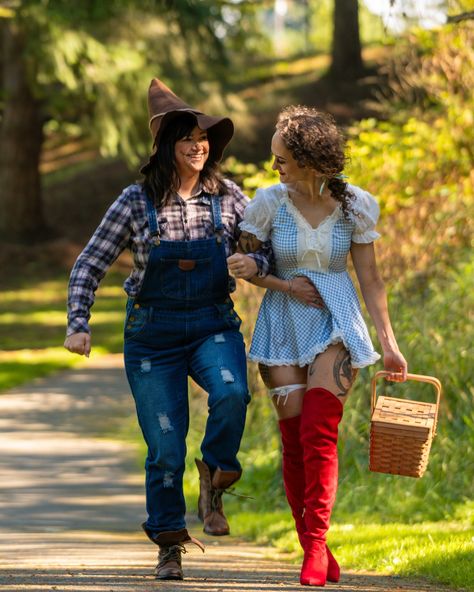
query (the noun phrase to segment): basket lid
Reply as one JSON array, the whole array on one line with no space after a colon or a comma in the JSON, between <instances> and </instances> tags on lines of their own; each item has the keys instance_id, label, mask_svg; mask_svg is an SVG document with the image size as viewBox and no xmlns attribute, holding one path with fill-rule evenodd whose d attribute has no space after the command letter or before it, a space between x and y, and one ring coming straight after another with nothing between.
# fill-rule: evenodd
<instances>
[{"instance_id":1,"label":"basket lid","mask_svg":"<svg viewBox=\"0 0 474 592\"><path fill-rule=\"evenodd\" d=\"M434 429L434 425L436 416L436 404L422 402L383 396L379 396L372 417L372 423L375 425L388 428L408 430L407 431L429 432Z\"/></svg>"}]
</instances>

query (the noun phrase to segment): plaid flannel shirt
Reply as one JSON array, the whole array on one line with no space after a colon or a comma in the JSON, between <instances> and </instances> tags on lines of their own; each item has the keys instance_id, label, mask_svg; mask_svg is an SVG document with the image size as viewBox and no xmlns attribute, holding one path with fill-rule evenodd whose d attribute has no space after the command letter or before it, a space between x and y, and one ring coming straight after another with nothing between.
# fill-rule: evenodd
<instances>
[{"instance_id":1,"label":"plaid flannel shirt","mask_svg":"<svg viewBox=\"0 0 474 592\"><path fill-rule=\"evenodd\" d=\"M121 253L128 248L132 253L134 266L123 287L129 297L137 297L143 282L150 245L150 234L146 210L146 194L141 184L135 184L127 187L107 211L99 226L76 261L70 276L68 298L68 335L79 332L90 332L89 326L90 310L93 304L97 287L109 268ZM197 194L186 200L175 194L157 212L157 220L161 238L165 240L187 241L209 238L214 235L212 215L209 198L202 189ZM221 206L226 256L230 256L235 250L240 233L239 224L243 219L243 212L249 200L235 183L225 180L227 192L221 196ZM258 252L251 255L257 264L259 276L263 277L268 274L272 258L271 247L267 244ZM235 291L235 279L229 277L229 292Z\"/></svg>"}]
</instances>

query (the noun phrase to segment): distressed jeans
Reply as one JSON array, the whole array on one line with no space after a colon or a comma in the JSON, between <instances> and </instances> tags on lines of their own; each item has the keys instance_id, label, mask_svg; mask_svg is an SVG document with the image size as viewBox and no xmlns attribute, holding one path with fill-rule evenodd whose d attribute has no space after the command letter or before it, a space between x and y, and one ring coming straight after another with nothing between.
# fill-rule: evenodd
<instances>
[{"instance_id":1,"label":"distressed jeans","mask_svg":"<svg viewBox=\"0 0 474 592\"><path fill-rule=\"evenodd\" d=\"M239 330L240 320L229 302L188 311L159 310L136 305L127 307L124 355L127 375L135 401L138 419L148 450L145 466L146 472L146 498L148 518L145 526L152 534L185 528L185 503L183 489L186 449L186 437L189 425L188 375L208 393L208 417L201 447L203 460L212 470L218 467L226 471L239 471L241 467L236 457L244 428L247 406L250 400L247 382L245 349L242 335Z\"/></svg>"}]
</instances>

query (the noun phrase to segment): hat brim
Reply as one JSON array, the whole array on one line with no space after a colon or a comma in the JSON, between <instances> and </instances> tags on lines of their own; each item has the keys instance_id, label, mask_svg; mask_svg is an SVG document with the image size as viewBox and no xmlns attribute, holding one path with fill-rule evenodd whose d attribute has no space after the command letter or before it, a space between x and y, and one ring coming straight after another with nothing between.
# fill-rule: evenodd
<instances>
[{"instance_id":1,"label":"hat brim","mask_svg":"<svg viewBox=\"0 0 474 592\"><path fill-rule=\"evenodd\" d=\"M166 127L174 120L185 113L189 113L195 116L199 128L208 132L208 136L210 147L209 160L217 164L222 159L225 148L233 137L234 127L232 120L227 117L222 117L208 116L198 110L182 110L170 111L163 115L156 123L156 131L153 150L147 163L140 168L141 174L146 174L151 166L157 152L161 135ZM153 133L153 120L150 125Z\"/></svg>"}]
</instances>

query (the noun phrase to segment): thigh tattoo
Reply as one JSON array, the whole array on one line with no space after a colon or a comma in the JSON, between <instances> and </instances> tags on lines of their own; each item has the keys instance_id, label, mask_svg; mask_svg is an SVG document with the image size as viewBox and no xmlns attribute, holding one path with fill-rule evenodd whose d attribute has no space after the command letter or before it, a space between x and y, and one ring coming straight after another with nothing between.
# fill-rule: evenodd
<instances>
[{"instance_id":1,"label":"thigh tattoo","mask_svg":"<svg viewBox=\"0 0 474 592\"><path fill-rule=\"evenodd\" d=\"M245 254L250 253L257 251L261 243L255 236L250 233L246 231L242 231L238 243L238 249L240 252Z\"/></svg>"},{"instance_id":2,"label":"thigh tattoo","mask_svg":"<svg viewBox=\"0 0 474 592\"><path fill-rule=\"evenodd\" d=\"M336 384L340 391L336 396L345 397L352 386L357 374L357 369L353 369L351 365L351 361L349 353L345 349L341 349L337 354L334 362L333 371L333 377Z\"/></svg>"}]
</instances>

